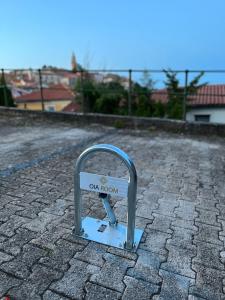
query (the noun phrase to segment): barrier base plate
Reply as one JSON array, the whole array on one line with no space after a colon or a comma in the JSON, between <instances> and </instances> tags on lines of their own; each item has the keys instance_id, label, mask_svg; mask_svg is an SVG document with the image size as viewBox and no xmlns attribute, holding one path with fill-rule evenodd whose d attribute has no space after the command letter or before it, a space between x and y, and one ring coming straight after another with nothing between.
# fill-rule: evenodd
<instances>
[{"instance_id":1,"label":"barrier base plate","mask_svg":"<svg viewBox=\"0 0 225 300\"><path fill-rule=\"evenodd\" d=\"M85 239L93 241L110 246L128 250L125 247L125 246L127 227L121 224L117 224L116 226L112 225L109 225L109 222L89 217L85 217L82 222L83 234L80 236ZM143 232L143 230L139 229L135 229L134 240L134 246L132 250L129 250L135 252L137 249L141 239Z\"/></svg>"}]
</instances>

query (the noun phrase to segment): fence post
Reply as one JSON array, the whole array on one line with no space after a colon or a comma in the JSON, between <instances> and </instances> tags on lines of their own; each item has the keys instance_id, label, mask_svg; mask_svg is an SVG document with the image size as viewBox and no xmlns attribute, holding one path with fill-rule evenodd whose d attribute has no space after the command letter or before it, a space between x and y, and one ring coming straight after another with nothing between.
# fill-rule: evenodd
<instances>
[{"instance_id":1,"label":"fence post","mask_svg":"<svg viewBox=\"0 0 225 300\"><path fill-rule=\"evenodd\" d=\"M132 113L132 71L133 70L129 69L129 81L128 96L128 115L131 115Z\"/></svg>"},{"instance_id":2,"label":"fence post","mask_svg":"<svg viewBox=\"0 0 225 300\"><path fill-rule=\"evenodd\" d=\"M0 70L2 71L2 78L1 80L3 84L3 92L4 102L4 106L7 106L8 108L8 101L6 87L6 82L4 73L4 69Z\"/></svg>"},{"instance_id":3,"label":"fence post","mask_svg":"<svg viewBox=\"0 0 225 300\"><path fill-rule=\"evenodd\" d=\"M42 78L41 69L38 69L39 77L40 90L41 100L42 111L44 111L45 110L44 103L43 89L42 82Z\"/></svg>"},{"instance_id":4,"label":"fence post","mask_svg":"<svg viewBox=\"0 0 225 300\"><path fill-rule=\"evenodd\" d=\"M186 107L187 103L188 89L188 77L189 71L187 70L185 70L185 85L184 89L183 104L183 120L186 121Z\"/></svg>"},{"instance_id":5,"label":"fence post","mask_svg":"<svg viewBox=\"0 0 225 300\"><path fill-rule=\"evenodd\" d=\"M82 112L85 113L85 105L84 92L83 79L84 79L83 76L83 70L81 70L81 87L82 101Z\"/></svg>"}]
</instances>

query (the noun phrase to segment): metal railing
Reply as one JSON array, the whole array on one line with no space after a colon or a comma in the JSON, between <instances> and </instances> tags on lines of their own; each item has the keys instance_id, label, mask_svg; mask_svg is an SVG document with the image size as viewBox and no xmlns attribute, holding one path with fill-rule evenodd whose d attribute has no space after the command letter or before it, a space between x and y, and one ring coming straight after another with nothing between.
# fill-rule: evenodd
<instances>
[{"instance_id":1,"label":"metal railing","mask_svg":"<svg viewBox=\"0 0 225 300\"><path fill-rule=\"evenodd\" d=\"M7 69L1 68L0 93L0 105L10 106L9 91L20 91L23 99L23 92L27 95L37 92L36 97L40 104L40 110L44 111L48 108L48 104L51 100L51 90L59 94L67 89L74 93L74 98L71 93L70 101L80 104L80 109L83 113L96 111L101 112L101 109L108 100L109 106L109 113L114 113L116 107L116 113L122 114L133 115L141 114L140 107L140 98L144 101L149 100L149 106L153 103L160 102L166 107L169 98L179 99L182 112L181 118L185 120L187 109L191 104L190 99L201 99L207 103L210 98L222 100L217 103L225 106L225 89L219 91L215 89L208 90L200 89L198 93L191 93L190 84L198 74L204 73L198 84L207 83L208 86L218 84L225 84L225 70L175 70L119 69L100 69L86 70L82 69L74 72L64 69L51 68L33 69ZM176 74L175 78L180 82L176 90L171 90L168 86L168 79L165 72L170 72L170 74ZM13 95L17 105L22 102L21 97ZM23 108L26 108L26 101ZM29 100L29 96L24 97ZM66 98L64 93L62 97ZM115 100L119 97L119 101Z\"/></svg>"}]
</instances>

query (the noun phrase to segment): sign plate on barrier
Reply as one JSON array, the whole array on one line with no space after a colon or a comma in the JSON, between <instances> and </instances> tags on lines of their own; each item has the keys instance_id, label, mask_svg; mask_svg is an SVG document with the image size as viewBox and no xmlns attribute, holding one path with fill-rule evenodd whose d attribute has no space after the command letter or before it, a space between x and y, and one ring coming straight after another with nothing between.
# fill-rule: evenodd
<instances>
[{"instance_id":1,"label":"sign plate on barrier","mask_svg":"<svg viewBox=\"0 0 225 300\"><path fill-rule=\"evenodd\" d=\"M107 176L90 173L84 172L80 172L80 188L85 190L92 191L99 193L103 193L121 197L127 197L128 189L128 181L125 179L118 178Z\"/></svg>"}]
</instances>

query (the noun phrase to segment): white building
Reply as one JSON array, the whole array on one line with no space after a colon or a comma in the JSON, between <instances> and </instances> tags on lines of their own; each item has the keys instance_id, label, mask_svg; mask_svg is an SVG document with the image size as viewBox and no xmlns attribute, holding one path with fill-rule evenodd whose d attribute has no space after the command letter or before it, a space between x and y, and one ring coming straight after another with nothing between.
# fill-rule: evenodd
<instances>
[{"instance_id":1,"label":"white building","mask_svg":"<svg viewBox=\"0 0 225 300\"><path fill-rule=\"evenodd\" d=\"M223 106L218 106L214 105L216 106L212 106L198 107L192 108L187 112L186 116L186 120L191 122L195 121L196 122L201 122L220 123L224 123L225 125L225 105Z\"/></svg>"},{"instance_id":2,"label":"white building","mask_svg":"<svg viewBox=\"0 0 225 300\"><path fill-rule=\"evenodd\" d=\"M198 89L196 94L187 96L186 111L186 120L192 122L200 122L221 123L225 123L225 84L219 84L217 85L209 85L203 86ZM168 93L166 89L162 89L154 92L152 95L151 99L157 102L160 102L166 105L168 101Z\"/></svg>"},{"instance_id":3,"label":"white building","mask_svg":"<svg viewBox=\"0 0 225 300\"><path fill-rule=\"evenodd\" d=\"M188 102L186 118L187 121L205 122L216 123L225 123L225 85L207 85L198 89L197 94L192 96L188 96Z\"/></svg>"}]
</instances>

